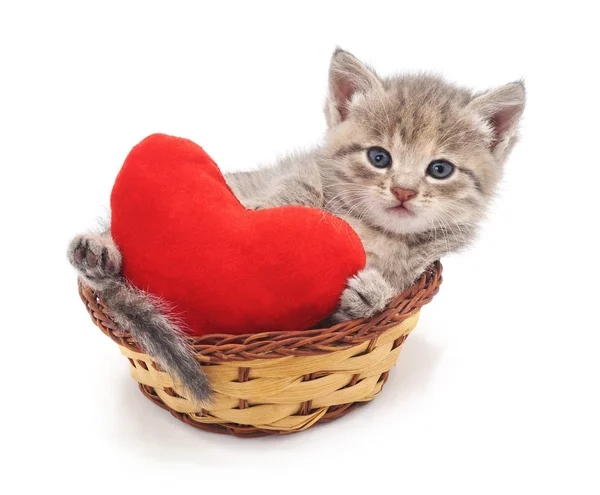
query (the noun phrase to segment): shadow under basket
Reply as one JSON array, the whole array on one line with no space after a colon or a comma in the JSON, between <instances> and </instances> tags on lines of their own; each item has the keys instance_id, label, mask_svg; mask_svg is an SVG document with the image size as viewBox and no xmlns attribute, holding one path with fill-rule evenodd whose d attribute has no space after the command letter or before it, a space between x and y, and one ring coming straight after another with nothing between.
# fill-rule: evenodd
<instances>
[{"instance_id":1,"label":"shadow under basket","mask_svg":"<svg viewBox=\"0 0 600 495\"><path fill-rule=\"evenodd\" d=\"M291 433L304 430L320 422L327 422L343 416L360 405L373 399L381 390L398 358L403 343L416 325L421 307L430 302L440 288L442 265L437 261L406 291L397 298L380 314L372 318L349 321L327 328L302 331L237 335L215 334L187 338L189 344L210 380L214 391L213 400L209 408L204 408L185 398L185 394L168 373L141 349L129 333L119 330L110 318L110 310L91 288L79 281L79 293L94 323L119 346L121 353L129 359L131 376L138 382L141 392L153 402L189 425L205 430L245 437Z\"/></svg>"}]
</instances>

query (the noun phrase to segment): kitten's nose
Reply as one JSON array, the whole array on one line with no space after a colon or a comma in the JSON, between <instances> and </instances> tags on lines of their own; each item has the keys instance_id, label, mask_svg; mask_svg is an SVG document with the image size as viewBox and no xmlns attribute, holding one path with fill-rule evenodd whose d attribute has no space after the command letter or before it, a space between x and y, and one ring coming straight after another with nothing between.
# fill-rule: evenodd
<instances>
[{"instance_id":1,"label":"kitten's nose","mask_svg":"<svg viewBox=\"0 0 600 495\"><path fill-rule=\"evenodd\" d=\"M397 187L390 188L392 193L399 201L404 202L409 200L417 195L417 192L412 190L405 189Z\"/></svg>"}]
</instances>

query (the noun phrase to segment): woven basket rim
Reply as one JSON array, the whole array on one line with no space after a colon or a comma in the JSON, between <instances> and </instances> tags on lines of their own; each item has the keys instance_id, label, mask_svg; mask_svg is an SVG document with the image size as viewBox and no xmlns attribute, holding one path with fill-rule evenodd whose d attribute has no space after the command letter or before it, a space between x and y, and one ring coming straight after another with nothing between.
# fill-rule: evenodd
<instances>
[{"instance_id":1,"label":"woven basket rim","mask_svg":"<svg viewBox=\"0 0 600 495\"><path fill-rule=\"evenodd\" d=\"M289 356L314 356L345 349L376 338L387 330L414 315L438 293L442 278L442 264L436 260L417 280L413 285L390 303L383 312L374 317L347 321L326 328L292 331L282 331L235 335L231 334L212 334L186 337L187 343L194 352L198 361L204 364L216 364L226 362L279 358ZM146 353L128 332L120 330L110 318L110 309L98 296L93 289L86 285L79 278L78 282L79 294L95 324L116 343L136 352Z\"/></svg>"}]
</instances>

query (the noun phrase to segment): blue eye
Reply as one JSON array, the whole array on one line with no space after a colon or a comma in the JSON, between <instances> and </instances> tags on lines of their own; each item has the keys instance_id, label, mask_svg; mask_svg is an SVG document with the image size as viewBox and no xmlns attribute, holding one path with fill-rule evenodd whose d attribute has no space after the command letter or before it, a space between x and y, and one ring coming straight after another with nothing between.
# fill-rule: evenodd
<instances>
[{"instance_id":1,"label":"blue eye","mask_svg":"<svg viewBox=\"0 0 600 495\"><path fill-rule=\"evenodd\" d=\"M455 169L455 166L451 163L445 160L435 160L428 165L427 172L428 175L436 179L445 179L451 176Z\"/></svg>"},{"instance_id":2,"label":"blue eye","mask_svg":"<svg viewBox=\"0 0 600 495\"><path fill-rule=\"evenodd\" d=\"M380 147L372 147L367 150L367 155L369 160L371 164L378 168L386 168L390 166L392 162L392 158L388 151Z\"/></svg>"}]
</instances>

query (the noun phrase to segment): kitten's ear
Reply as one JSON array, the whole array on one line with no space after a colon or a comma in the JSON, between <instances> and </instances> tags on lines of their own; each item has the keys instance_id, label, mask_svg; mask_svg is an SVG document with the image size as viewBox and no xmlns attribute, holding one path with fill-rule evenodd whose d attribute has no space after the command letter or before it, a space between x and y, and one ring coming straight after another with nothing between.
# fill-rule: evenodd
<instances>
[{"instance_id":1,"label":"kitten's ear","mask_svg":"<svg viewBox=\"0 0 600 495\"><path fill-rule=\"evenodd\" d=\"M369 90L382 88L382 84L376 73L361 62L351 54L339 48L338 47L332 56L329 73L329 93L325 110L328 125L331 127L338 124L347 118L349 105L354 95L358 93L363 93Z\"/></svg>"},{"instance_id":2,"label":"kitten's ear","mask_svg":"<svg viewBox=\"0 0 600 495\"><path fill-rule=\"evenodd\" d=\"M525 87L523 81L517 81L489 91L477 96L469 103L469 107L479 115L492 131L493 135L490 144L491 151L500 159L505 158L516 141L518 125L524 109L526 97Z\"/></svg>"}]
</instances>

